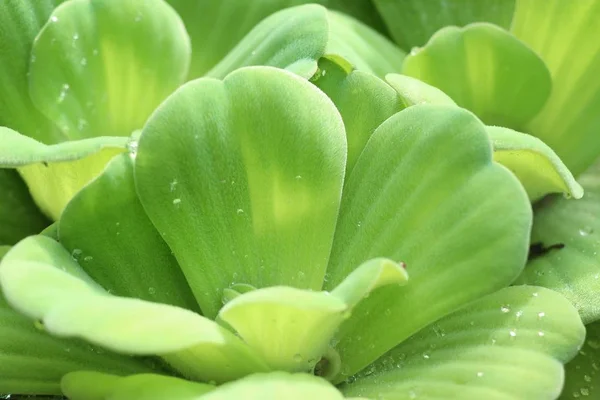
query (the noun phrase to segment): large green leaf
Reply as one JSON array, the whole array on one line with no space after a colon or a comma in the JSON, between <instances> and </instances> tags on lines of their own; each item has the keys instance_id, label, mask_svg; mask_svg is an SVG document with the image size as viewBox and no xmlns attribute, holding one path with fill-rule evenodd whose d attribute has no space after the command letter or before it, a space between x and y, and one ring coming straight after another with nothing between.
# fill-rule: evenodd
<instances>
[{"instance_id":1,"label":"large green leaf","mask_svg":"<svg viewBox=\"0 0 600 400\"><path fill-rule=\"evenodd\" d=\"M113 294L174 305L194 310L198 309L196 302L178 265L170 250L146 215L136 195L131 158L128 154L122 154L111 161L102 175L81 190L70 202L61 216L59 227L59 239L62 244L79 262L88 274L98 283Z\"/></svg>"},{"instance_id":2,"label":"large green leaf","mask_svg":"<svg viewBox=\"0 0 600 400\"><path fill-rule=\"evenodd\" d=\"M162 0L76 0L67 2L57 8L39 34L33 46L30 73L30 94L36 106L60 128L66 138L75 139L98 136L128 136L143 126L147 118L160 102L182 83L187 75L191 48L184 26L175 11Z\"/></svg>"},{"instance_id":3,"label":"large green leaf","mask_svg":"<svg viewBox=\"0 0 600 400\"><path fill-rule=\"evenodd\" d=\"M575 310L567 300L555 292L543 288L521 287L506 288L482 299L428 327L409 339L341 388L345 394L388 400L403 399L484 399L495 400L556 399L562 387L564 374L562 364L573 358L584 341L585 330Z\"/></svg>"},{"instance_id":4,"label":"large green leaf","mask_svg":"<svg viewBox=\"0 0 600 400\"><path fill-rule=\"evenodd\" d=\"M214 322L188 310L168 305L109 295L86 275L68 252L52 239L41 236L34 236L22 241L11 249L0 263L0 282L4 295L12 306L29 317L37 319L44 329L55 336L81 338L91 343L114 351L131 355L160 355L170 364L187 377L198 380L225 382L255 372L268 371L266 365L248 346L232 333Z\"/></svg>"},{"instance_id":5,"label":"large green leaf","mask_svg":"<svg viewBox=\"0 0 600 400\"><path fill-rule=\"evenodd\" d=\"M31 47L35 37L50 15L53 9L61 1L53 0L0 0L0 61L0 94L0 126L7 126L45 143L54 143L61 140L63 136L34 106L30 98L27 77L29 66Z\"/></svg>"},{"instance_id":6,"label":"large green leaf","mask_svg":"<svg viewBox=\"0 0 600 400\"><path fill-rule=\"evenodd\" d=\"M597 133L600 128L600 79L600 59L597 55L600 50L600 24L596 23L600 15L600 2L593 0L566 1L562 0L548 0L541 6L538 0L518 0L512 27L512 32L538 53L547 65L552 75L553 87L551 96L540 114L527 126L526 131L540 138L557 152L560 157L576 176L581 173L594 162L600 153L600 143Z\"/></svg>"},{"instance_id":7,"label":"large green leaf","mask_svg":"<svg viewBox=\"0 0 600 400\"><path fill-rule=\"evenodd\" d=\"M405 54L386 38L353 18L329 11L323 7L312 4L282 10L268 17L247 34L230 53L205 75L212 77L221 78L238 68L255 65L265 65L289 69L306 78L311 77L317 70L317 62L320 57L326 55L346 58L354 67L383 76L387 73L400 71Z\"/></svg>"},{"instance_id":8,"label":"large green leaf","mask_svg":"<svg viewBox=\"0 0 600 400\"><path fill-rule=\"evenodd\" d=\"M50 223L38 210L29 193L25 184L15 170L0 169L0 245L12 245L24 237L41 232Z\"/></svg>"},{"instance_id":9,"label":"large green leaf","mask_svg":"<svg viewBox=\"0 0 600 400\"><path fill-rule=\"evenodd\" d=\"M341 117L329 99L310 83L288 72L268 67L251 67L234 72L223 81L201 79L187 84L167 100L148 122L141 136L135 166L136 185L142 203L150 218L174 253L205 315L213 318L221 306L222 290L234 283L244 283L259 287L281 285L320 290L325 273L339 207L346 156L346 141Z\"/></svg>"},{"instance_id":10,"label":"large green leaf","mask_svg":"<svg viewBox=\"0 0 600 400\"><path fill-rule=\"evenodd\" d=\"M127 137L99 137L48 145L42 143L4 127L0 127L0 168L13 168L20 167L20 172L27 184L34 199L42 211L51 218L56 220L69 200L78 192L81 187L100 174L106 163L117 154L125 150L129 141Z\"/></svg>"},{"instance_id":11,"label":"large green leaf","mask_svg":"<svg viewBox=\"0 0 600 400\"><path fill-rule=\"evenodd\" d=\"M90 369L110 373L123 374L144 373L152 370L149 366L128 357L120 356L102 349L97 348L78 340L54 338L35 325L33 321L12 310L0 293L0 346L3 350L0 354L0 393L41 394L60 394L60 379L66 373L83 369Z\"/></svg>"},{"instance_id":12,"label":"large green leaf","mask_svg":"<svg viewBox=\"0 0 600 400\"><path fill-rule=\"evenodd\" d=\"M348 144L348 151L346 169L346 176L350 173L363 149L374 130L386 119L404 107L396 92L384 82L371 74L345 67L344 60L337 58L322 58L319 62L319 71L311 80L314 84L326 93L335 104L343 119L346 131L346 136Z\"/></svg>"},{"instance_id":13,"label":"large green leaf","mask_svg":"<svg viewBox=\"0 0 600 400\"><path fill-rule=\"evenodd\" d=\"M332 288L347 275L353 267L368 259L381 256L404 261L411 277L411 283L404 287L386 287L373 294L356 308L353 315L340 329L337 348L341 355L343 364L341 379L353 374L422 328L467 303L507 285L517 277L525 264L531 220L531 209L526 193L516 178L505 168L492 162L492 151L484 125L466 110L456 107L425 105L414 105L391 117L376 130L358 160L346 183L325 288Z\"/></svg>"},{"instance_id":14,"label":"large green leaf","mask_svg":"<svg viewBox=\"0 0 600 400\"><path fill-rule=\"evenodd\" d=\"M597 295L600 291L600 241L597 237L600 233L600 222L597 217L600 213L600 164L597 164L578 179L586 192L582 199L574 201L558 197L547 198L539 204L536 210L531 238L532 246L530 261L517 282L548 287L561 293L571 300L579 311L585 324L600 319L600 300Z\"/></svg>"},{"instance_id":15,"label":"large green leaf","mask_svg":"<svg viewBox=\"0 0 600 400\"><path fill-rule=\"evenodd\" d=\"M494 148L494 160L510 169L519 179L525 188L531 200L535 201L550 193L562 193L568 198L580 199L583 195L583 189L553 150L540 140L532 136L506 128L498 127L486 127Z\"/></svg>"},{"instance_id":16,"label":"large green leaf","mask_svg":"<svg viewBox=\"0 0 600 400\"><path fill-rule=\"evenodd\" d=\"M181 16L191 37L193 51L190 78L196 78L204 75L224 58L244 37L251 30L264 19L272 14L285 8L310 3L318 3L330 8L346 12L381 30L383 25L382 21L369 0L348 1L344 0L257 0L240 2L239 0L167 0ZM306 32L304 24L297 24L294 28L298 34Z\"/></svg>"},{"instance_id":17,"label":"large green leaf","mask_svg":"<svg viewBox=\"0 0 600 400\"><path fill-rule=\"evenodd\" d=\"M248 344L259 352L273 370L283 370L291 372L312 372L317 364L326 353L331 339L341 323L348 318L353 307L381 286L396 284L401 285L405 284L408 278L403 266L386 259L373 259L361 265L331 292L317 292L285 287L272 287L250 291L234 298L220 310L218 319L228 324ZM331 365L332 361L326 358L326 362ZM335 376L335 372L330 371L329 375Z\"/></svg>"},{"instance_id":18,"label":"large green leaf","mask_svg":"<svg viewBox=\"0 0 600 400\"><path fill-rule=\"evenodd\" d=\"M494 25L483 23L475 23L462 28L448 27L437 32L423 48L412 52L405 61L402 73L415 77L440 89L452 98L459 105L472 111L489 125L508 126L520 130L542 107L550 94L552 84L550 74L543 61L523 43L506 31Z\"/></svg>"},{"instance_id":19,"label":"large green leaf","mask_svg":"<svg viewBox=\"0 0 600 400\"><path fill-rule=\"evenodd\" d=\"M177 378L153 374L142 374L123 377L103 373L82 371L67 374L62 380L61 387L64 394L71 400L156 400L160 399L177 400L197 400L202 395L214 389L214 386L208 384L192 382Z\"/></svg>"},{"instance_id":20,"label":"large green leaf","mask_svg":"<svg viewBox=\"0 0 600 400\"><path fill-rule=\"evenodd\" d=\"M566 366L565 375L565 383L562 395L560 399L565 400L576 399L597 398L600 394L600 322L595 322L586 326L586 341L576 357Z\"/></svg>"},{"instance_id":21,"label":"large green leaf","mask_svg":"<svg viewBox=\"0 0 600 400\"><path fill-rule=\"evenodd\" d=\"M435 32L447 26L463 26L475 22L489 22L508 29L511 23L516 0L385 0L373 0L392 35L396 42L404 49L409 50L414 46L423 46Z\"/></svg>"}]
</instances>

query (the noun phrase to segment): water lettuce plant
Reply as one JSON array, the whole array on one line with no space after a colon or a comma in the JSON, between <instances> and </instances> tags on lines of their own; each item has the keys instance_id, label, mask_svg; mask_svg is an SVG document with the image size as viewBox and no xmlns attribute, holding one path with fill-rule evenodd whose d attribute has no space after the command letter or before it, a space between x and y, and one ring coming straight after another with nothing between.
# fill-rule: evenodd
<instances>
[{"instance_id":1,"label":"water lettuce plant","mask_svg":"<svg viewBox=\"0 0 600 400\"><path fill-rule=\"evenodd\" d=\"M2 192L0 198L0 394L66 395L69 399L331 399L354 398L386 399L441 398L541 399L594 396L598 348L597 262L595 246L596 167L576 179L599 155L593 138L599 94L594 76L600 66L593 57L595 25L581 20L600 11L592 0L575 3L556 0L541 13L533 0L476 2L471 0L407 1L321 2L339 11L300 1L256 1L244 6L234 1L93 0L37 1L0 0L0 94L0 156ZM564 69L567 51L581 55L580 66ZM407 54L386 37L387 31L400 46L423 45Z\"/></svg>"}]
</instances>

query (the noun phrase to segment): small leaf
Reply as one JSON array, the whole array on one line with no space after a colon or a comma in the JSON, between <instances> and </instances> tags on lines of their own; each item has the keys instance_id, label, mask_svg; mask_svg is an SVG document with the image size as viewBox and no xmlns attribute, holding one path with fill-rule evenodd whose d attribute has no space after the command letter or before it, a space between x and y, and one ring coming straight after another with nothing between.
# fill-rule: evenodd
<instances>
[{"instance_id":1,"label":"small leaf","mask_svg":"<svg viewBox=\"0 0 600 400\"><path fill-rule=\"evenodd\" d=\"M26 186L16 171L0 169L0 245L13 245L21 239L27 236L38 233L51 223L42 215L33 201Z\"/></svg>"},{"instance_id":2,"label":"small leaf","mask_svg":"<svg viewBox=\"0 0 600 400\"><path fill-rule=\"evenodd\" d=\"M42 211L54 220L58 219L64 207L79 190L92 179L99 175L107 162L117 154L125 150L129 139L124 137L98 137L50 145L44 144L7 128L0 127L0 168L13 168L20 167L20 172L27 184L34 199Z\"/></svg>"},{"instance_id":3,"label":"small leaf","mask_svg":"<svg viewBox=\"0 0 600 400\"><path fill-rule=\"evenodd\" d=\"M197 311L198 307L187 283L171 251L162 239L146 215L135 191L132 162L129 154L123 154L114 158L99 177L86 186L73 198L64 211L59 222L59 236L61 244L75 256L85 271L98 283L113 294L173 305ZM177 182L172 186L175 191Z\"/></svg>"},{"instance_id":4,"label":"small leaf","mask_svg":"<svg viewBox=\"0 0 600 400\"><path fill-rule=\"evenodd\" d=\"M5 126L23 133L44 143L54 143L64 140L62 133L34 106L29 95L28 76L31 49L34 39L43 25L48 19L54 7L62 1L55 0L0 0L0 41L1 45L0 50L0 92L0 126Z\"/></svg>"},{"instance_id":5,"label":"small leaf","mask_svg":"<svg viewBox=\"0 0 600 400\"><path fill-rule=\"evenodd\" d=\"M459 398L470 399L552 399L558 396L562 387L564 373L562 365L576 354L585 337L585 329L575 310L565 298L554 292L543 288L521 286L506 288L485 297L429 326L391 351L380 360L340 389L347 395L359 395L374 398L397 399L417 398L422 399Z\"/></svg>"},{"instance_id":6,"label":"small leaf","mask_svg":"<svg viewBox=\"0 0 600 400\"><path fill-rule=\"evenodd\" d=\"M576 357L567 364L565 368L565 383L562 394L560 398L562 400L593 398L597 398L600 393L600 322L597 321L586 326L587 333L585 342L583 346Z\"/></svg>"},{"instance_id":7,"label":"small leaf","mask_svg":"<svg viewBox=\"0 0 600 400\"><path fill-rule=\"evenodd\" d=\"M331 9L342 11L362 20L369 25L383 32L383 23L370 1L322 0L285 0L251 1L228 0L212 1L168 0L182 18L190 35L193 49L189 79L197 78L203 76L218 63L257 25L272 14L289 7L310 3L321 4ZM299 41L307 31L307 25L297 24L294 29L298 33ZM285 15L301 14L302 8L297 7L294 12ZM291 21L281 19L282 25Z\"/></svg>"},{"instance_id":8,"label":"small leaf","mask_svg":"<svg viewBox=\"0 0 600 400\"><path fill-rule=\"evenodd\" d=\"M325 290L334 287L351 272L352 266L378 256L405 261L412 282L404 287L388 286L375 292L356 307L351 318L343 324L337 336L339 343L336 347L343 360L341 381L368 365L388 350L429 324L469 302L505 286L516 278L524 266L531 223L531 206L524 190L516 178L502 166L493 163L491 147L484 126L472 113L454 106L415 105L396 114L384 122L371 137L345 184L344 193L329 265ZM409 305L427 305L417 312Z\"/></svg>"},{"instance_id":9,"label":"small leaf","mask_svg":"<svg viewBox=\"0 0 600 400\"><path fill-rule=\"evenodd\" d=\"M35 105L60 128L66 138L70 140L100 136L130 136L134 130L141 128L152 111L174 90L182 83L187 75L190 57L190 43L183 24L174 10L161 0L80 0L67 2L56 9L37 37L32 50L29 80L31 97Z\"/></svg>"},{"instance_id":10,"label":"small leaf","mask_svg":"<svg viewBox=\"0 0 600 400\"><path fill-rule=\"evenodd\" d=\"M600 2L593 0L568 1L560 0L547 0L542 8L536 0L517 0L512 32L521 40L537 52L547 65L552 76L553 86L551 95L541 112L526 126L525 131L538 137L554 149L569 169L577 176L594 163L600 153L600 141L597 134L600 123L600 79L600 58L596 56L600 50L600 24L595 23L600 16Z\"/></svg>"},{"instance_id":11,"label":"small leaf","mask_svg":"<svg viewBox=\"0 0 600 400\"><path fill-rule=\"evenodd\" d=\"M222 290L234 283L246 283L258 288L281 285L317 290L321 288L338 213L346 159L346 142L342 120L331 101L313 85L291 73L270 67L251 67L236 71L223 80L201 79L188 83L166 101L150 120L143 131L135 164L136 185L140 199L148 215L174 253L205 315L214 318L222 304ZM171 190L174 179L178 182L176 189Z\"/></svg>"},{"instance_id":12,"label":"small leaf","mask_svg":"<svg viewBox=\"0 0 600 400\"><path fill-rule=\"evenodd\" d=\"M263 362L238 338L212 321L190 311L169 305L146 302L142 300L111 296L91 281L70 256L59 244L46 237L37 236L18 243L4 258L0 264L0 283L5 296L11 305L32 318L40 320L46 330L55 336L80 338L113 351L134 355L160 355L170 364L187 377L200 380L212 380L223 382L253 373L268 370Z\"/></svg>"},{"instance_id":13,"label":"small leaf","mask_svg":"<svg viewBox=\"0 0 600 400\"><path fill-rule=\"evenodd\" d=\"M399 1L381 0L373 0L394 39L402 48L409 50L414 46L423 46L436 31L447 26L464 26L474 22L489 22L507 29L510 27L516 0L403 0Z\"/></svg>"},{"instance_id":14,"label":"small leaf","mask_svg":"<svg viewBox=\"0 0 600 400\"><path fill-rule=\"evenodd\" d=\"M532 246L528 264L516 283L543 286L559 292L572 301L586 324L600 319L600 302L594 293L600 293L600 260L598 256L600 245L598 238L600 231L600 222L597 217L600 213L600 164L597 164L580 177L579 181L586 193L580 200L574 201L558 197L548 198L537 204L531 238Z\"/></svg>"},{"instance_id":15,"label":"small leaf","mask_svg":"<svg viewBox=\"0 0 600 400\"><path fill-rule=\"evenodd\" d=\"M262 21L251 31L213 68L207 72L206 76L222 79L234 70L242 67L259 65L270 66L287 69L300 74L305 78L310 78L317 70L317 61L324 56L334 56L346 58L356 68L382 76L387 73L400 71L405 54L385 37L351 17L329 11L323 7L315 4L310 4L290 8L275 13Z\"/></svg>"},{"instance_id":16,"label":"small leaf","mask_svg":"<svg viewBox=\"0 0 600 400\"><path fill-rule=\"evenodd\" d=\"M494 25L483 23L475 23L462 28L447 27L437 32L423 48L412 52L405 60L403 73L421 80L440 89L447 94L460 106L472 111L488 125L508 126L519 130L540 111L550 94L552 83L550 73L541 59L526 45L508 32Z\"/></svg>"},{"instance_id":17,"label":"small leaf","mask_svg":"<svg viewBox=\"0 0 600 400\"><path fill-rule=\"evenodd\" d=\"M158 399L181 400L196 400L201 396L213 390L214 386L202 383L191 382L178 378L153 374L146 374L132 375L124 377L95 372L80 371L67 374L61 381L61 387L64 394L71 400L154 400Z\"/></svg>"},{"instance_id":18,"label":"small leaf","mask_svg":"<svg viewBox=\"0 0 600 400\"><path fill-rule=\"evenodd\" d=\"M397 92L405 107L409 107L418 104L432 104L439 105L456 106L456 103L447 95L439 89L419 80L406 75L396 74L389 74L384 78L390 86Z\"/></svg>"},{"instance_id":19,"label":"small leaf","mask_svg":"<svg viewBox=\"0 0 600 400\"><path fill-rule=\"evenodd\" d=\"M550 193L563 193L568 197L579 199L583 196L583 189L553 150L540 140L532 136L506 128L498 127L486 127L494 149L494 160L510 169L519 179L525 188L531 200L535 201Z\"/></svg>"},{"instance_id":20,"label":"small leaf","mask_svg":"<svg viewBox=\"0 0 600 400\"><path fill-rule=\"evenodd\" d=\"M403 108L396 93L385 82L366 72L355 70L348 71L344 68L343 59L335 58L320 58L319 63L319 72L310 81L326 93L335 104L342 117L345 126L348 145L348 150L346 170L346 176L348 176L374 130L386 119Z\"/></svg>"},{"instance_id":21,"label":"small leaf","mask_svg":"<svg viewBox=\"0 0 600 400\"><path fill-rule=\"evenodd\" d=\"M256 400L304 400L308 399L331 400L343 400L344 398L340 392L332 385L323 379L307 374L291 374L280 372L275 372L267 374L256 374L234 382L228 383L219 387L215 390L202 396L197 400L228 400L233 399Z\"/></svg>"},{"instance_id":22,"label":"small leaf","mask_svg":"<svg viewBox=\"0 0 600 400\"><path fill-rule=\"evenodd\" d=\"M34 322L11 309L0 293L0 346L3 350L0 354L0 393L12 393L46 395L60 394L60 378L67 373L83 369L89 369L118 374L130 374L151 372L152 368L137 360L99 349L79 340L54 338L50 336L42 328L35 326Z\"/></svg>"},{"instance_id":23,"label":"small leaf","mask_svg":"<svg viewBox=\"0 0 600 400\"><path fill-rule=\"evenodd\" d=\"M379 287L392 284L405 284L408 277L402 266L386 259L373 259L356 268L332 293L307 291L288 287L271 287L251 291L233 298L219 312L218 319L228 324L248 345L257 350L273 370L285 370L291 372L311 372L327 351L328 345L342 321L348 318L353 307L361 300Z\"/></svg>"}]
</instances>

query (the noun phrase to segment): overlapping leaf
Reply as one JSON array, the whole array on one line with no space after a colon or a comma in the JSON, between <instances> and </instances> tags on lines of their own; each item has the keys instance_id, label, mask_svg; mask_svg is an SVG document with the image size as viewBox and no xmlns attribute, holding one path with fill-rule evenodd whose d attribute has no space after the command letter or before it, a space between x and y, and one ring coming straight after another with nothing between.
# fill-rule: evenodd
<instances>
[{"instance_id":1,"label":"overlapping leaf","mask_svg":"<svg viewBox=\"0 0 600 400\"><path fill-rule=\"evenodd\" d=\"M587 398L592 399L599 396L600 390L600 322L595 322L586 326L586 338L585 343L575 358L565 366L565 384L560 400L584 399Z\"/></svg>"}]
</instances>

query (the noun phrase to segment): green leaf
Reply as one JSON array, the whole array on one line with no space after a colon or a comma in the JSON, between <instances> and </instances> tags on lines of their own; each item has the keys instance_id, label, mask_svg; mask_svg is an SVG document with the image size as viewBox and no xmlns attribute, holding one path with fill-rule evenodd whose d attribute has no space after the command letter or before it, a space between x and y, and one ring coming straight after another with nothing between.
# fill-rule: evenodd
<instances>
[{"instance_id":1,"label":"green leaf","mask_svg":"<svg viewBox=\"0 0 600 400\"><path fill-rule=\"evenodd\" d=\"M406 75L396 74L389 74L384 78L387 82L398 94L405 107L409 107L418 104L432 104L452 106L456 106L456 103L447 95L439 89L419 80Z\"/></svg>"},{"instance_id":2,"label":"green leaf","mask_svg":"<svg viewBox=\"0 0 600 400\"><path fill-rule=\"evenodd\" d=\"M447 26L464 26L474 22L489 22L508 29L511 23L516 0L429 0L425 1L419 0L373 0L386 24L394 40L403 48L408 50L415 46L423 46L435 32Z\"/></svg>"},{"instance_id":3,"label":"green leaf","mask_svg":"<svg viewBox=\"0 0 600 400\"><path fill-rule=\"evenodd\" d=\"M63 139L62 134L34 106L29 95L28 79L27 75L29 67L31 47L35 37L50 15L53 9L61 1L51 0L0 0L0 53L0 94L0 126L7 126L45 143L55 143Z\"/></svg>"},{"instance_id":4,"label":"green leaf","mask_svg":"<svg viewBox=\"0 0 600 400\"><path fill-rule=\"evenodd\" d=\"M67 373L83 369L90 369L109 373L128 374L151 372L152 368L134 359L116 354L97 348L78 340L53 338L34 324L34 322L11 309L0 293L0 346L3 350L0 354L0 393L39 394L60 394L60 378Z\"/></svg>"},{"instance_id":5,"label":"green leaf","mask_svg":"<svg viewBox=\"0 0 600 400\"><path fill-rule=\"evenodd\" d=\"M184 81L188 71L191 47L184 26L175 11L162 0L78 0L66 2L56 9L37 37L33 46L29 79L30 83L30 94L35 105L60 128L66 138L70 140L100 136L130 136L134 130L141 128L152 111L175 89Z\"/></svg>"},{"instance_id":6,"label":"green leaf","mask_svg":"<svg viewBox=\"0 0 600 400\"><path fill-rule=\"evenodd\" d=\"M592 399L600 394L600 322L597 321L586 326L587 333L585 342L578 354L565 368L565 384L560 400L575 399L581 399L588 398Z\"/></svg>"},{"instance_id":7,"label":"green leaf","mask_svg":"<svg viewBox=\"0 0 600 400\"><path fill-rule=\"evenodd\" d=\"M44 229L50 222L39 212L28 191L26 186L16 171L0 169L0 245L10 245L14 244L24 237L38 233Z\"/></svg>"},{"instance_id":8,"label":"green leaf","mask_svg":"<svg viewBox=\"0 0 600 400\"><path fill-rule=\"evenodd\" d=\"M61 387L64 394L71 400L153 400L158 399L181 400L195 400L204 394L214 389L214 386L202 383L192 382L177 378L153 374L142 374L123 377L95 372L80 371L67 374L62 380Z\"/></svg>"},{"instance_id":9,"label":"green leaf","mask_svg":"<svg viewBox=\"0 0 600 400\"><path fill-rule=\"evenodd\" d=\"M142 203L148 215L174 253L205 315L214 318L221 306L222 290L234 283L246 283L258 288L281 285L318 290L322 285L338 212L346 159L346 142L342 120L331 101L312 84L288 72L268 67L251 67L234 72L223 81L203 79L188 83L166 101L145 126L140 141L135 166L136 185Z\"/></svg>"},{"instance_id":10,"label":"green leaf","mask_svg":"<svg viewBox=\"0 0 600 400\"><path fill-rule=\"evenodd\" d=\"M334 103L342 116L346 131L346 136L348 144L348 151L346 169L346 176L351 172L358 157L375 129L386 119L403 108L402 104L393 90L381 80L366 72L354 70L345 70L342 58L320 58L319 63L319 71L310 81L326 93Z\"/></svg>"},{"instance_id":11,"label":"green leaf","mask_svg":"<svg viewBox=\"0 0 600 400\"><path fill-rule=\"evenodd\" d=\"M353 307L361 300L379 287L394 284L405 284L408 277L402 266L386 259L373 259L361 265L332 292L315 292L287 287L273 287L255 290L239 295L227 303L219 312L218 319L228 324L246 343L259 352L273 370L285 370L291 372L311 372L327 351L329 343L342 321L348 318Z\"/></svg>"},{"instance_id":12,"label":"green leaf","mask_svg":"<svg viewBox=\"0 0 600 400\"><path fill-rule=\"evenodd\" d=\"M22 135L8 128L0 127L0 168L13 168L20 167L20 172L27 184L34 199L42 211L54 220L58 219L65 206L74 195L86 184L92 179L99 175L107 162L113 157L126 149L129 139L124 137L98 137L50 145L46 145L31 138Z\"/></svg>"},{"instance_id":13,"label":"green leaf","mask_svg":"<svg viewBox=\"0 0 600 400\"><path fill-rule=\"evenodd\" d=\"M197 400L228 400L233 399L256 400L304 400L308 399L331 400L344 400L343 396L333 385L321 378L306 374L291 374L280 372L275 372L268 374L256 374L234 382L228 383L219 387L215 390L202 396Z\"/></svg>"},{"instance_id":14,"label":"green leaf","mask_svg":"<svg viewBox=\"0 0 600 400\"><path fill-rule=\"evenodd\" d=\"M127 153L114 158L100 176L85 187L73 198L64 211L59 222L59 236L61 244L76 258L88 274L98 283L113 294L174 305L196 311L198 307L190 289L173 255L146 215L136 195L131 158Z\"/></svg>"},{"instance_id":15,"label":"green leaf","mask_svg":"<svg viewBox=\"0 0 600 400\"><path fill-rule=\"evenodd\" d=\"M511 170L519 179L525 188L531 200L535 201L550 193L562 193L569 198L580 199L583 195L583 189L553 150L540 140L532 136L506 128L498 127L486 127L494 149L494 160Z\"/></svg>"},{"instance_id":16,"label":"green leaf","mask_svg":"<svg viewBox=\"0 0 600 400\"><path fill-rule=\"evenodd\" d=\"M600 3L594 0L567 1L559 0L548 0L541 8L538 2L531 0L517 0L512 32L539 54L549 68L553 82L552 93L544 108L524 130L538 137L554 149L573 174L577 176L587 169L597 158L600 153L600 141L597 134L600 123L600 82L597 78L600 73L600 58L596 57L600 49L600 42L596 38L600 36L600 25L595 22L600 16Z\"/></svg>"},{"instance_id":17,"label":"green leaf","mask_svg":"<svg viewBox=\"0 0 600 400\"><path fill-rule=\"evenodd\" d=\"M390 399L445 399L450 398L504 400L515 399L554 399L560 394L564 374L562 365L576 354L584 339L585 330L575 310L567 300L555 292L542 288L521 286L506 288L483 298L431 325L388 353L382 360L341 388L344 394Z\"/></svg>"},{"instance_id":18,"label":"green leaf","mask_svg":"<svg viewBox=\"0 0 600 400\"><path fill-rule=\"evenodd\" d=\"M430 105L414 105L391 117L376 130L361 155L346 183L325 286L330 289L347 276L353 266L371 258L382 256L405 262L412 282L405 287L384 287L360 303L338 334L339 343L336 347L342 358L342 380L366 366L385 352L427 325L467 303L507 285L517 277L525 263L531 219L531 209L526 193L518 181L508 170L492 161L492 151L484 125L472 114L462 108ZM428 305L417 313L411 305Z\"/></svg>"},{"instance_id":19,"label":"green leaf","mask_svg":"<svg viewBox=\"0 0 600 400\"><path fill-rule=\"evenodd\" d=\"M390 72L399 72L405 54L385 37L351 17L329 11L320 5L310 4L279 11L262 21L251 31L214 67L205 75L216 78L222 78L236 69L247 66L260 65L272 66L291 70L308 79L317 71L317 61L323 56L332 56L343 57L354 66L364 71L378 74L382 76Z\"/></svg>"},{"instance_id":20,"label":"green leaf","mask_svg":"<svg viewBox=\"0 0 600 400\"><path fill-rule=\"evenodd\" d=\"M203 76L218 63L257 25L270 15L285 8L308 3L318 3L330 8L348 13L381 31L385 30L378 14L369 0L352 1L340 0L280 0L256 1L222 0L218 1L202 0L193 1L187 0L168 0L182 18L191 37L192 47L192 60L189 79ZM294 29L297 33L306 32L308 27L302 24L297 24ZM299 7L295 12L301 14ZM286 19L279 21L287 23Z\"/></svg>"},{"instance_id":21,"label":"green leaf","mask_svg":"<svg viewBox=\"0 0 600 400\"><path fill-rule=\"evenodd\" d=\"M558 197L547 198L536 207L531 239L532 247L530 255L530 261L517 282L547 287L559 292L572 301L586 324L600 319L600 302L594 294L600 292L600 260L598 256L600 245L598 238L600 231L600 222L597 217L600 213L600 163L582 175L579 181L586 193L581 200L573 201Z\"/></svg>"},{"instance_id":22,"label":"green leaf","mask_svg":"<svg viewBox=\"0 0 600 400\"><path fill-rule=\"evenodd\" d=\"M168 305L109 295L92 281L79 267L68 252L50 238L39 236L30 238L17 244L4 258L0 264L0 284L8 301L13 307L32 318L38 319L45 329L55 336L80 338L113 351L133 355L159 355L185 376L197 380L223 382L239 378L248 374L268 370L264 364L239 338L214 322L188 310Z\"/></svg>"},{"instance_id":23,"label":"green leaf","mask_svg":"<svg viewBox=\"0 0 600 400\"><path fill-rule=\"evenodd\" d=\"M462 28L448 27L437 32L423 48L412 52L405 60L403 73L421 80L440 89L447 94L460 106L471 110L488 125L508 126L520 130L543 106L550 94L552 83L550 73L541 59L526 45L506 31L494 25L483 23L475 23Z\"/></svg>"}]
</instances>

